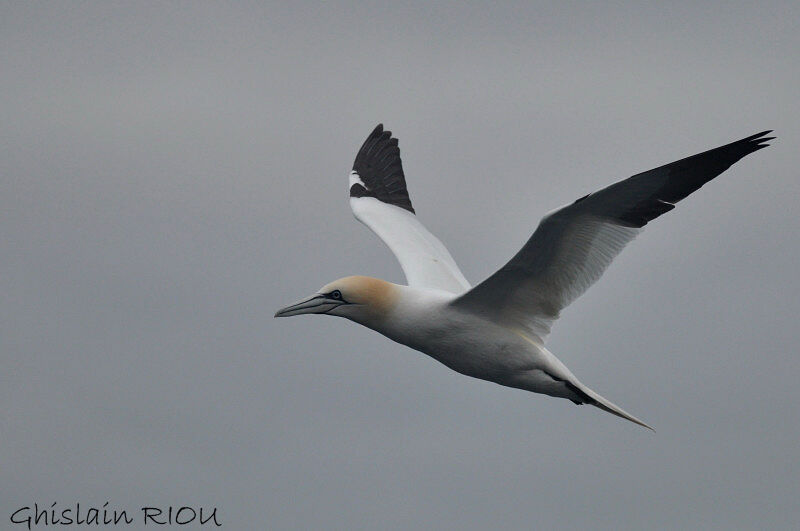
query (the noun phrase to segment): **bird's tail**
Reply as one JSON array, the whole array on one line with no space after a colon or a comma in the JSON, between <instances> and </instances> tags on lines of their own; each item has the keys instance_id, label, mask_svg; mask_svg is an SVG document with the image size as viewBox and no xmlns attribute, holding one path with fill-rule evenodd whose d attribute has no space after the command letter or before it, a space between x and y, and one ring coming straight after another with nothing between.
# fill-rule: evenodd
<instances>
[{"instance_id":1,"label":"bird's tail","mask_svg":"<svg viewBox=\"0 0 800 531\"><path fill-rule=\"evenodd\" d=\"M630 414L615 404L585 386L581 385L580 390L584 394L589 398L586 403L593 405L603 410L625 419L639 425L649 429L655 432L655 429L639 419Z\"/></svg>"},{"instance_id":2,"label":"bird's tail","mask_svg":"<svg viewBox=\"0 0 800 531\"><path fill-rule=\"evenodd\" d=\"M553 394L553 396L560 396L569 399L578 404L589 404L646 428L655 432L654 428L628 413L621 408L592 390L578 380L561 361L545 348L518 331L518 335L535 346L539 354L543 356L550 363L546 372L550 378L562 383L572 392L574 396L565 396L561 394Z\"/></svg>"}]
</instances>

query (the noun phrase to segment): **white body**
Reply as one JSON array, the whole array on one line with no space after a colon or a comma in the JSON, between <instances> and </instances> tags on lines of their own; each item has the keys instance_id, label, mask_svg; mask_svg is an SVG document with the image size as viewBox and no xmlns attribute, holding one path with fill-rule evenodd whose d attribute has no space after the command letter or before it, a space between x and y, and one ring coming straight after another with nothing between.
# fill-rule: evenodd
<instances>
[{"instance_id":1,"label":"white body","mask_svg":"<svg viewBox=\"0 0 800 531\"><path fill-rule=\"evenodd\" d=\"M392 305L385 313L377 314L367 312L355 314L349 311L344 312L334 309L331 314L346 317L378 332L393 340L430 356L456 372L502 385L585 403L587 394L601 408L644 426L650 427L598 395L580 382L568 368L541 344L521 330L514 330L456 308L451 304L459 296L442 290L423 289L400 285L390 284Z\"/></svg>"},{"instance_id":2,"label":"white body","mask_svg":"<svg viewBox=\"0 0 800 531\"><path fill-rule=\"evenodd\" d=\"M527 373L549 367L546 350L527 340L521 335L472 314L453 309L450 304L457 296L443 291L417 289L406 286L396 286L399 292L398 302L386 319L368 326L397 342L429 355L459 373L508 385L512 382L521 383Z\"/></svg>"}]
</instances>

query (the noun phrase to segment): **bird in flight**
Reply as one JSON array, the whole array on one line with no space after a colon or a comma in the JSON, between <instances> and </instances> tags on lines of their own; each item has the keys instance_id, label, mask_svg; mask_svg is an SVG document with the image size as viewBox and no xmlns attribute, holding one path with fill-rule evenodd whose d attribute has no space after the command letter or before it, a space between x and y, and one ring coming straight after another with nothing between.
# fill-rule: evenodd
<instances>
[{"instance_id":1,"label":"bird in flight","mask_svg":"<svg viewBox=\"0 0 800 531\"><path fill-rule=\"evenodd\" d=\"M505 266L472 288L443 244L419 222L409 197L396 138L380 124L370 134L357 153L349 178L350 206L356 218L378 235L397 257L409 285L400 285L365 276L350 276L331 282L309 297L276 312L275 317L315 314L338 315L370 328L395 341L425 353L459 373L511 387L591 405L645 427L652 428L583 384L544 344L559 313L597 281L619 252L642 231L647 223L673 209L675 204L713 179L743 157L768 145L770 130L627 178L548 213L522 248Z\"/></svg>"}]
</instances>

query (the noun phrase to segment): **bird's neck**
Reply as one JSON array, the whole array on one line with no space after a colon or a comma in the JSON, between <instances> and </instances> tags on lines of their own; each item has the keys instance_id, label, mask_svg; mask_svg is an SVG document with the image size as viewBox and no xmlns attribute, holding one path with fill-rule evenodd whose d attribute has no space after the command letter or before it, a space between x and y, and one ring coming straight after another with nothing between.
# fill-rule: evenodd
<instances>
[{"instance_id":1,"label":"bird's neck","mask_svg":"<svg viewBox=\"0 0 800 531\"><path fill-rule=\"evenodd\" d=\"M432 323L441 312L442 307L448 303L454 296L448 293L438 291L419 289L401 285L392 284L391 303L378 305L358 316L353 316L352 320L370 328L398 342L409 345L409 341L419 333L429 328Z\"/></svg>"}]
</instances>

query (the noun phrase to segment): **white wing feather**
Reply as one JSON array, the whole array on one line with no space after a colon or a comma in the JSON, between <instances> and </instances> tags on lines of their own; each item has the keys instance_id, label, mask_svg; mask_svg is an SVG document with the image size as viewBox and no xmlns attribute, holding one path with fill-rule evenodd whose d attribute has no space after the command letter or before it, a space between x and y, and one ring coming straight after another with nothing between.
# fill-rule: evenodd
<instances>
[{"instance_id":1,"label":"white wing feather","mask_svg":"<svg viewBox=\"0 0 800 531\"><path fill-rule=\"evenodd\" d=\"M443 290L459 294L471 287L446 248L439 240L422 225L414 214L396 206L384 203L372 197L352 197L350 203L355 217L380 237L398 259L409 285L414 287Z\"/></svg>"}]
</instances>

